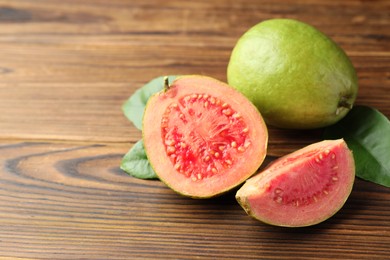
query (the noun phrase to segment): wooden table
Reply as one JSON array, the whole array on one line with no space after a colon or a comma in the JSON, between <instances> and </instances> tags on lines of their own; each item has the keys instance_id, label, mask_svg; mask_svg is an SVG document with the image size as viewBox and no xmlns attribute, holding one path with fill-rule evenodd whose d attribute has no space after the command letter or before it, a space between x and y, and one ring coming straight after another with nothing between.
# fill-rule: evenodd
<instances>
[{"instance_id":1,"label":"wooden table","mask_svg":"<svg viewBox=\"0 0 390 260\"><path fill-rule=\"evenodd\" d=\"M251 26L265 19L280 17L295 18L314 25L341 45L350 57L358 72L360 88L357 103L375 107L390 118L390 1L307 1L205 0L200 1L126 0L0 0L0 259L287 259L390 259L390 189L357 178L352 194L343 209L327 221L312 227L291 229L269 226L249 218L235 201L233 192L211 200L194 200L178 196L160 182L135 179L118 168L122 157L142 135L122 114L121 104L137 89L154 77L172 74L204 74L226 81L226 68L231 50L239 36ZM270 127L269 156L280 156L320 139L319 131L287 131Z\"/></svg>"}]
</instances>

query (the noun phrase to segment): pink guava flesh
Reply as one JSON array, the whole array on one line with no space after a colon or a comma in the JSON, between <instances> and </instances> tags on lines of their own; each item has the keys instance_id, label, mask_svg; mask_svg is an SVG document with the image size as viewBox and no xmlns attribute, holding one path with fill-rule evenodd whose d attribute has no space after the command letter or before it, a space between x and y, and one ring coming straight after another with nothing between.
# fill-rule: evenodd
<instances>
[{"instance_id":1,"label":"pink guava flesh","mask_svg":"<svg viewBox=\"0 0 390 260\"><path fill-rule=\"evenodd\" d=\"M273 225L291 227L307 226L317 224L327 219L333 215L343 206L351 192L355 177L355 168L353 156L343 139L337 140L327 140L313 144L280 158L272 163L263 171L248 180L238 191L236 195L237 200L248 214L259 220Z\"/></svg>"}]
</instances>

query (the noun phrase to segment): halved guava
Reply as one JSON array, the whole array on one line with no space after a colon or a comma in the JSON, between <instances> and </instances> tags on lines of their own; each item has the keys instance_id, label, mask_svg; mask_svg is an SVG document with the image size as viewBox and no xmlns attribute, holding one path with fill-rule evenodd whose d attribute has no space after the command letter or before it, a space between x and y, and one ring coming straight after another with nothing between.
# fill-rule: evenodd
<instances>
[{"instance_id":1,"label":"halved guava","mask_svg":"<svg viewBox=\"0 0 390 260\"><path fill-rule=\"evenodd\" d=\"M268 132L262 117L254 105L243 95L226 84L210 77L192 75L179 77L170 84L166 84L165 90L154 95L148 100L143 119L143 137L145 150L148 158L159 179L175 191L183 195L195 198L209 198L225 192L240 184L255 173L265 158L268 139Z\"/></svg>"},{"instance_id":2,"label":"halved guava","mask_svg":"<svg viewBox=\"0 0 390 260\"><path fill-rule=\"evenodd\" d=\"M254 218L266 223L279 226L294 227L308 226L320 223L335 214L345 203L351 192L355 177L355 166L353 156L343 139L336 140L326 140L308 146L276 160L268 166L261 172L248 180L236 193L236 199L246 212Z\"/></svg>"}]
</instances>

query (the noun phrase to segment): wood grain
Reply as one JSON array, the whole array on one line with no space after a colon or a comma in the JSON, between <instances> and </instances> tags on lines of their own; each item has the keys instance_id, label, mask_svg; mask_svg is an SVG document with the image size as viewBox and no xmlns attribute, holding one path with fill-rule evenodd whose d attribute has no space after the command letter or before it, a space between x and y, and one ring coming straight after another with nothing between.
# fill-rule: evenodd
<instances>
[{"instance_id":1,"label":"wood grain","mask_svg":"<svg viewBox=\"0 0 390 260\"><path fill-rule=\"evenodd\" d=\"M357 179L351 196L341 211L327 221L309 228L286 229L266 225L249 218L234 200L234 191L221 197L209 200L193 200L179 196L158 181L148 181L132 178L119 169L121 158L135 142L141 138L141 134L122 114L121 105L138 88L153 78L161 75L202 74L226 81L226 68L232 48L240 35L253 25L264 19L285 17L298 19L313 25L331 37L347 52L357 70L360 88L357 103L375 107L390 118L390 1L342 1L200 0L195 1L163 0L136 1L130 0L11 0L0 0L0 259L324 259L390 259L390 194L388 188ZM321 139L321 130L293 131L270 127L268 161Z\"/></svg>"},{"instance_id":2,"label":"wood grain","mask_svg":"<svg viewBox=\"0 0 390 260\"><path fill-rule=\"evenodd\" d=\"M358 180L350 198L344 208L328 221L313 227L298 229L290 229L267 226L248 217L234 200L234 193L210 200L195 200L179 196L158 181L146 181L129 177L117 167L126 148L108 145L78 145L42 142L38 143L13 143L0 146L0 164L4 166L1 176L0 203L1 228L0 233L0 256L10 256L40 258L106 258L127 256L154 259L180 259L194 257L209 259L228 259L289 258L293 254L298 254L300 259L309 258L335 258L346 254L352 259L360 258L381 259L390 256L388 249L390 228L389 224L390 204L388 189L377 185Z\"/></svg>"},{"instance_id":3,"label":"wood grain","mask_svg":"<svg viewBox=\"0 0 390 260\"><path fill-rule=\"evenodd\" d=\"M180 1L148 1L147 5L139 1L85 1L78 3L71 1L51 1L0 1L0 42L1 54L0 109L8 112L1 114L0 138L55 139L115 142L136 141L140 136L126 121L119 109L123 101L138 88L156 76L171 74L203 74L226 80L226 67L230 53L238 37L251 26L261 20L276 17L290 17L311 23L330 36L343 47L350 56L358 72L360 89L358 103L374 105L386 115L390 114L388 90L389 80L389 34L388 26L390 6L387 1L375 1L371 4L352 1L332 3L313 1L303 1L297 4L286 4L282 1L271 2L243 1L234 4L223 1L199 1L192 3L184 3Z\"/></svg>"}]
</instances>

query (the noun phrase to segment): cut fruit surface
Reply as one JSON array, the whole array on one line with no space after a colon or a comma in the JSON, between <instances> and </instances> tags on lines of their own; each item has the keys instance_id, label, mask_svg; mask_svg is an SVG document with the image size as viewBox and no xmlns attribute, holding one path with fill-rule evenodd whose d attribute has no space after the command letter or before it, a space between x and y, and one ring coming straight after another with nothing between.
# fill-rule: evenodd
<instances>
[{"instance_id":1,"label":"cut fruit surface","mask_svg":"<svg viewBox=\"0 0 390 260\"><path fill-rule=\"evenodd\" d=\"M253 217L263 222L279 226L296 227L313 225L322 222L336 213L344 204L351 192L355 177L355 168L353 156L343 139L337 140L328 140L313 144L278 159L272 163L263 171L248 180L238 191L236 195L237 200L247 213Z\"/></svg>"},{"instance_id":2,"label":"cut fruit surface","mask_svg":"<svg viewBox=\"0 0 390 260\"><path fill-rule=\"evenodd\" d=\"M143 136L146 153L151 164L160 179L177 192L183 195L198 198L205 198L215 196L231 189L244 181L258 169L265 157L268 138L267 129L259 112L244 96L226 84L214 79L203 76L184 76L177 79L165 90L151 97L146 106L143 122Z\"/></svg>"}]
</instances>

